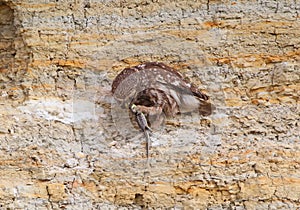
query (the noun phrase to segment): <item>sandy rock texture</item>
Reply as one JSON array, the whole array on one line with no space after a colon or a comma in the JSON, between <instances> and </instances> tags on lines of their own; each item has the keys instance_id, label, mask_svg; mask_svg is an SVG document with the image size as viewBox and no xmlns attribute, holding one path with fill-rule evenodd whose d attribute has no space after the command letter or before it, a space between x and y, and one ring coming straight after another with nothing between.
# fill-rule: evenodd
<instances>
[{"instance_id":1,"label":"sandy rock texture","mask_svg":"<svg viewBox=\"0 0 300 210\"><path fill-rule=\"evenodd\" d=\"M300 0L275 1L171 0L97 0L35 0L0 0L0 209L216 209L296 209L300 207L300 12ZM131 124L126 110L121 110L114 102L110 93L112 79L123 69L147 61L161 61L177 69L209 95L217 108L211 116L201 117L196 113L179 116L174 119L168 119L163 127L153 132L150 165L149 171L145 169L145 146L143 135Z\"/></svg>"}]
</instances>

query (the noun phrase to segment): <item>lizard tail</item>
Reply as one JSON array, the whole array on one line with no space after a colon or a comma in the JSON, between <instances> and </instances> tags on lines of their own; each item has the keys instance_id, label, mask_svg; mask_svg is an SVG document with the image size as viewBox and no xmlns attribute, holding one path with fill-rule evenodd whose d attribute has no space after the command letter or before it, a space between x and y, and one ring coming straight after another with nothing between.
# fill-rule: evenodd
<instances>
[{"instance_id":1,"label":"lizard tail","mask_svg":"<svg viewBox=\"0 0 300 210\"><path fill-rule=\"evenodd\" d=\"M146 149L147 163L149 159L150 142L149 130L148 132L148 130L145 130L144 133L146 140Z\"/></svg>"}]
</instances>

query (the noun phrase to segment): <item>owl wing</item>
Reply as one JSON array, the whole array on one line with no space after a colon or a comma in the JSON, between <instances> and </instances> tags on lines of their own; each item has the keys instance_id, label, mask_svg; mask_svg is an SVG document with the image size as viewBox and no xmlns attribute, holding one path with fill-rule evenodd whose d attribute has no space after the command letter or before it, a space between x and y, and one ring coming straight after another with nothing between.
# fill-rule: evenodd
<instances>
[{"instance_id":1,"label":"owl wing","mask_svg":"<svg viewBox=\"0 0 300 210\"><path fill-rule=\"evenodd\" d=\"M114 80L112 84L112 92L116 98L121 99L125 99L131 94L142 91L147 88L156 88L161 89L165 91L171 90L175 91L179 93L191 94L202 100L208 100L209 98L207 95L198 90L198 89L194 84L189 82L178 72L172 68L162 63L156 62L149 62L130 68L126 68L121 72L117 76Z\"/></svg>"},{"instance_id":2,"label":"owl wing","mask_svg":"<svg viewBox=\"0 0 300 210\"><path fill-rule=\"evenodd\" d=\"M112 83L112 93L114 94L121 83L129 76L139 71L139 70L134 67L130 67L132 68L126 68L119 73L115 78Z\"/></svg>"},{"instance_id":3,"label":"owl wing","mask_svg":"<svg viewBox=\"0 0 300 210\"><path fill-rule=\"evenodd\" d=\"M139 71L148 71L152 72L156 71L160 72L160 76L156 77L156 82L166 87L174 90L179 92L180 93L188 93L192 94L198 98L204 100L208 100L209 98L206 94L202 93L193 83L191 83L186 79L178 72L172 68L162 63L154 62L150 62L148 63L142 64L136 67Z\"/></svg>"}]
</instances>

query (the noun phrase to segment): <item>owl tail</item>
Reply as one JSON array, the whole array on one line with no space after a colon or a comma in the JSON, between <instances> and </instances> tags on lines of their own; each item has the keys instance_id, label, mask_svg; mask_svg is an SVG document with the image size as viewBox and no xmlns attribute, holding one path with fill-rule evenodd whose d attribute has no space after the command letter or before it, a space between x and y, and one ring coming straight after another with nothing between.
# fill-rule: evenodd
<instances>
[{"instance_id":1,"label":"owl tail","mask_svg":"<svg viewBox=\"0 0 300 210\"><path fill-rule=\"evenodd\" d=\"M199 106L199 110L198 108L200 114L204 116L208 116L212 114L212 112L216 109L214 105L209 102L205 101L201 101Z\"/></svg>"}]
</instances>

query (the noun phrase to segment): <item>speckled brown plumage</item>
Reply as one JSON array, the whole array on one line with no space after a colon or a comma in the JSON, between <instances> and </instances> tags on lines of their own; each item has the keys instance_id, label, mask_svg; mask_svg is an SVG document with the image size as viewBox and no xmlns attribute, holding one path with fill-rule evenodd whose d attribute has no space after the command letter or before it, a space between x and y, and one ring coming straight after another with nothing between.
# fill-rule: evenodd
<instances>
[{"instance_id":1,"label":"speckled brown plumage","mask_svg":"<svg viewBox=\"0 0 300 210\"><path fill-rule=\"evenodd\" d=\"M198 109L201 115L208 115L212 113L211 105L208 101L209 97L203 93L193 84L189 82L178 72L172 68L162 63L153 62L149 62L129 68L126 68L117 75L112 84L112 92L115 98L122 103L135 104L144 113L148 116L159 116L163 114L168 117L173 116L176 114L184 112L190 112Z\"/></svg>"},{"instance_id":2,"label":"speckled brown plumage","mask_svg":"<svg viewBox=\"0 0 300 210\"><path fill-rule=\"evenodd\" d=\"M208 100L208 96L198 90L198 88L193 84L188 82L181 74L170 67L162 63L154 62L149 62L142 64L130 68L126 68L121 72L117 75L112 84L112 93L114 94L120 83L121 83L131 75L132 75L139 72L146 71L152 73L156 69L158 69L161 74L161 76L162 74L168 83L169 81L169 85L172 85L176 80L179 81L179 85L173 85L173 88L186 89L190 91L196 96L204 100ZM170 79L165 77L168 73L172 76Z\"/></svg>"}]
</instances>

